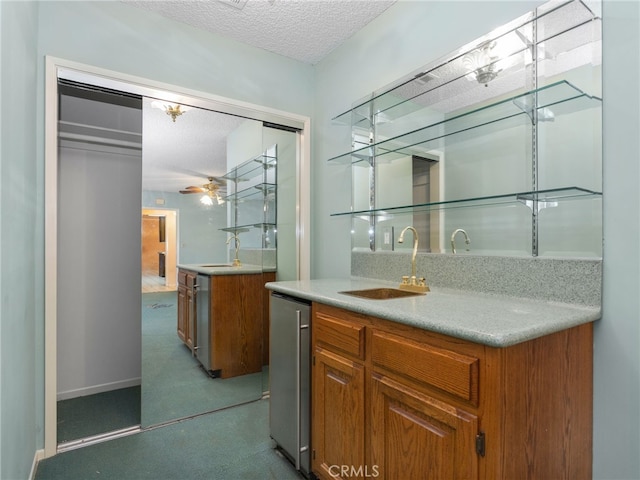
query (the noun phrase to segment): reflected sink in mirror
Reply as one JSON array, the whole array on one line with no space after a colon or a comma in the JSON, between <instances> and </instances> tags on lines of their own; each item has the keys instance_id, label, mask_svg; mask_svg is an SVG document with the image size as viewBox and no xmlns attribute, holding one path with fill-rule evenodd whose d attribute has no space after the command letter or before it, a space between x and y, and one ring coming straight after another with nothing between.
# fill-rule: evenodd
<instances>
[{"instance_id":1,"label":"reflected sink in mirror","mask_svg":"<svg viewBox=\"0 0 640 480\"><path fill-rule=\"evenodd\" d=\"M379 300L400 298L425 295L425 293L416 292L391 288L375 288L371 289L358 290L346 291L342 291L337 293L364 298Z\"/></svg>"}]
</instances>

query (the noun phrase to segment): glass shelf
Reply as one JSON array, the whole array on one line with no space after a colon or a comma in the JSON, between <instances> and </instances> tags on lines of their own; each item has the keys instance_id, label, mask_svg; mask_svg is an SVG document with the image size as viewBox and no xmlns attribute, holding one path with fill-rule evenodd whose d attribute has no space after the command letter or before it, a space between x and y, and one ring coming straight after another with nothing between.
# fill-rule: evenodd
<instances>
[{"instance_id":1,"label":"glass shelf","mask_svg":"<svg viewBox=\"0 0 640 480\"><path fill-rule=\"evenodd\" d=\"M268 156L263 154L242 163L220 178L236 182L245 181L251 178L254 178L260 174L259 170L276 167L276 157Z\"/></svg>"},{"instance_id":2,"label":"glass shelf","mask_svg":"<svg viewBox=\"0 0 640 480\"><path fill-rule=\"evenodd\" d=\"M414 213L423 211L427 211L456 208L463 208L520 203L532 208L536 201L544 206L549 206L561 201L599 197L603 193L573 186L544 190L512 193L472 198L451 200L438 202L365 210L344 212L331 214L331 216L374 216L378 217L396 214Z\"/></svg>"},{"instance_id":3,"label":"glass shelf","mask_svg":"<svg viewBox=\"0 0 640 480\"><path fill-rule=\"evenodd\" d=\"M234 193L224 197L224 200L232 202L244 201L253 199L260 200L264 199L264 196L269 194L275 192L276 188L276 184L268 183L261 183L251 187Z\"/></svg>"},{"instance_id":4,"label":"glass shelf","mask_svg":"<svg viewBox=\"0 0 640 480\"><path fill-rule=\"evenodd\" d=\"M426 104L433 104L421 97L442 87L449 86L457 80L493 65L499 73L507 59L512 58L508 63L512 63L515 58L526 53L533 45L533 27L534 21L537 37L535 41L539 44L553 38L563 38L562 34L578 28L600 19L582 1L567 1L555 4L547 10L538 9L535 15L527 14L482 38L463 47L453 54L441 59L425 69L414 74L359 101L349 110L333 118L332 123L346 126L371 125L375 116L381 121L390 121L422 108ZM470 59L476 60L481 56L477 53L489 48L491 53L483 63L475 63L470 67ZM574 36L567 35L562 52L576 47L571 42ZM495 55L494 52L500 52L499 58Z\"/></svg>"},{"instance_id":5,"label":"glass shelf","mask_svg":"<svg viewBox=\"0 0 640 480\"><path fill-rule=\"evenodd\" d=\"M369 145L329 159L329 161L345 164L367 161L373 156L387 160L413 155L424 155L445 138L481 127L494 125L501 130L513 124L533 119L533 105L538 105L535 114L540 121L549 120L556 116L574 112L600 105L602 99L587 94L566 81L560 81L531 91L507 98L498 102L469 111L404 134Z\"/></svg>"},{"instance_id":6,"label":"glass shelf","mask_svg":"<svg viewBox=\"0 0 640 480\"><path fill-rule=\"evenodd\" d=\"M258 223L256 224L240 225L233 227L228 227L219 229L226 232L238 233L247 232L253 229L260 229L264 231L275 228L277 224L269 223Z\"/></svg>"}]
</instances>

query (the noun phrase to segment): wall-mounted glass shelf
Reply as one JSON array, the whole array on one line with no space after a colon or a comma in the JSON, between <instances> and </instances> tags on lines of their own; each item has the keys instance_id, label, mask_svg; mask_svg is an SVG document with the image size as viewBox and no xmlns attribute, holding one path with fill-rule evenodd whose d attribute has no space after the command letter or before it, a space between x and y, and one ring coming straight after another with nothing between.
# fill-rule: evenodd
<instances>
[{"instance_id":1,"label":"wall-mounted glass shelf","mask_svg":"<svg viewBox=\"0 0 640 480\"><path fill-rule=\"evenodd\" d=\"M258 170L272 168L276 166L276 157L268 156L263 154L242 163L221 177L221 178L235 182L245 181L251 178L255 178L261 172Z\"/></svg>"},{"instance_id":2,"label":"wall-mounted glass shelf","mask_svg":"<svg viewBox=\"0 0 640 480\"><path fill-rule=\"evenodd\" d=\"M392 85L375 92L369 97L355 103L351 109L333 118L332 123L349 126L370 125L374 120L374 116L383 121L389 121L434 103L420 98L424 95L480 70L495 65L495 70L500 71L504 69L503 65L509 57L515 58L531 48L534 42L533 35L533 26L535 21L536 38L535 42L539 44L553 38L565 39L559 51L568 51L576 47L573 42L576 37L572 35L563 36L563 33L585 26L589 29L589 25L594 20L601 20L583 2L572 0L554 4L546 9L539 8L535 14L527 14L484 37L435 62L434 66L423 71L419 71ZM493 52L500 52L500 59L496 61L496 55L486 55L488 63L478 64L475 60L479 57L476 53L488 48ZM580 35L586 42L594 39L587 35ZM469 90L464 86L460 91ZM473 64L471 71L469 63Z\"/></svg>"},{"instance_id":3,"label":"wall-mounted glass shelf","mask_svg":"<svg viewBox=\"0 0 640 480\"><path fill-rule=\"evenodd\" d=\"M412 205L398 206L393 207L335 213L330 216L350 216L354 217L363 216L368 218L372 216L379 217L387 217L396 214L402 214L456 208L483 207L487 206L520 203L532 209L537 201L544 206L551 206L561 201L601 197L603 193L573 186L567 187L543 190L511 193L480 197L460 199Z\"/></svg>"},{"instance_id":4,"label":"wall-mounted glass shelf","mask_svg":"<svg viewBox=\"0 0 640 480\"><path fill-rule=\"evenodd\" d=\"M259 200L263 200L265 195L275 192L276 188L276 184L268 183L261 183L246 189L244 189L224 197L224 200L232 202L245 201L253 199Z\"/></svg>"},{"instance_id":5,"label":"wall-mounted glass shelf","mask_svg":"<svg viewBox=\"0 0 640 480\"><path fill-rule=\"evenodd\" d=\"M566 81L560 81L535 90L519 94L494 103L459 114L416 130L369 145L329 159L329 161L345 164L367 161L374 156L378 159L391 160L412 155L426 155L428 151L438 147L443 140L462 133L469 134L474 129L493 126L502 130L513 124L533 119L536 114L539 121L551 120L557 116L599 106L602 99L587 94ZM537 105L535 114L532 106ZM466 135L461 139L468 139Z\"/></svg>"},{"instance_id":6,"label":"wall-mounted glass shelf","mask_svg":"<svg viewBox=\"0 0 640 480\"><path fill-rule=\"evenodd\" d=\"M253 229L259 229L263 231L276 228L276 224L272 223L258 223L256 224L240 225L233 227L228 227L219 229L226 232L238 233L247 232Z\"/></svg>"}]
</instances>

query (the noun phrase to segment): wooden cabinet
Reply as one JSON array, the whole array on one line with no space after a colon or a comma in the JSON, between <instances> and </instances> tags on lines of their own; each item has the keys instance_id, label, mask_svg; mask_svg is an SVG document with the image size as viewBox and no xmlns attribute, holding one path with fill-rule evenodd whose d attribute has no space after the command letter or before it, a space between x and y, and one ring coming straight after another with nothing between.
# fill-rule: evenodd
<instances>
[{"instance_id":1,"label":"wooden cabinet","mask_svg":"<svg viewBox=\"0 0 640 480\"><path fill-rule=\"evenodd\" d=\"M178 278L177 335L191 350L206 341L209 346L210 368L222 379L261 371L263 364L263 350L268 347L263 338L269 334L263 326L268 323L268 307L263 306L268 299L264 283L275 280L275 273L271 272L248 274L210 275L209 314L209 338L198 338L197 326L196 289L197 273L180 268Z\"/></svg>"},{"instance_id":2,"label":"wooden cabinet","mask_svg":"<svg viewBox=\"0 0 640 480\"><path fill-rule=\"evenodd\" d=\"M592 324L586 324L510 347L493 348L384 320L314 303L312 327L313 358L312 429L312 470L320 478L434 479L528 480L591 478L592 412Z\"/></svg>"},{"instance_id":3,"label":"wooden cabinet","mask_svg":"<svg viewBox=\"0 0 640 480\"><path fill-rule=\"evenodd\" d=\"M195 344L196 315L195 294L195 289L197 273L180 269L178 275L177 302L177 332L180 339L192 350Z\"/></svg>"},{"instance_id":4,"label":"wooden cabinet","mask_svg":"<svg viewBox=\"0 0 640 480\"><path fill-rule=\"evenodd\" d=\"M312 443L313 447L312 468L321 478L349 478L351 471L341 471L341 466L365 466L365 368L364 364L365 328L358 322L349 322L349 315L345 311L344 318L337 316L330 316L314 311L313 332L312 393Z\"/></svg>"}]
</instances>

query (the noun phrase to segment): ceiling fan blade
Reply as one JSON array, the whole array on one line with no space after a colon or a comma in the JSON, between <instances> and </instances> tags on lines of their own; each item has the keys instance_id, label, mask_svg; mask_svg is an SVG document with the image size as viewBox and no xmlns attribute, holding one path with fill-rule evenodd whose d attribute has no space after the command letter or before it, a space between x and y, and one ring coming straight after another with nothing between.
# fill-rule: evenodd
<instances>
[{"instance_id":1,"label":"ceiling fan blade","mask_svg":"<svg viewBox=\"0 0 640 480\"><path fill-rule=\"evenodd\" d=\"M205 190L201 188L195 187L186 187L188 188L184 190L180 190L179 193L184 194L190 194L205 193Z\"/></svg>"}]
</instances>

